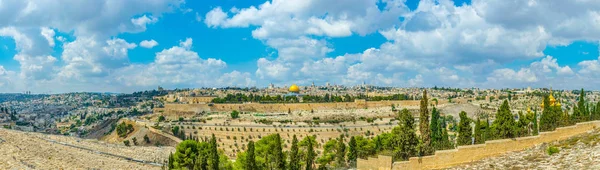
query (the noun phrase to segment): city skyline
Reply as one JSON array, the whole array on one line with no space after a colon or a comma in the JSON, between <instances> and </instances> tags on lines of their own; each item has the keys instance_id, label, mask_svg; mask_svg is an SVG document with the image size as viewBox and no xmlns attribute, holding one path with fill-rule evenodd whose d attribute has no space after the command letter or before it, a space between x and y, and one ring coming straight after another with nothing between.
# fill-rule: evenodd
<instances>
[{"instance_id":1,"label":"city skyline","mask_svg":"<svg viewBox=\"0 0 600 170\"><path fill-rule=\"evenodd\" d=\"M115 1L107 0L88 2L54 1L28 1L0 1L0 93L29 91L33 93L96 92L130 92L154 89L159 86L167 88L229 87L266 87L271 83L280 86L295 84L302 86L327 83L350 86L365 84L390 87L519 88L552 87L556 89L574 89L599 90L600 66L599 50L600 34L600 3L591 1L520 1L508 2L496 0L450 1L381 0L329 1L285 0L239 2L230 0L215 2L171 0L141 1ZM64 4L74 7L65 10Z\"/></svg>"}]
</instances>

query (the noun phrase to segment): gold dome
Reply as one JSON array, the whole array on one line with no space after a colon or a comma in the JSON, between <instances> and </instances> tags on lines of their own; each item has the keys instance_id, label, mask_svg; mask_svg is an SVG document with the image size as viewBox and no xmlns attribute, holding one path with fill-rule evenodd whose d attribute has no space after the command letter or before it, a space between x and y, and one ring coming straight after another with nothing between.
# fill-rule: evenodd
<instances>
[{"instance_id":1,"label":"gold dome","mask_svg":"<svg viewBox=\"0 0 600 170\"><path fill-rule=\"evenodd\" d=\"M296 84L294 84L289 87L289 92L298 93L300 89L299 88Z\"/></svg>"},{"instance_id":2,"label":"gold dome","mask_svg":"<svg viewBox=\"0 0 600 170\"><path fill-rule=\"evenodd\" d=\"M549 99L550 102L552 103L556 102L556 99L552 96L554 95L550 94Z\"/></svg>"}]
</instances>

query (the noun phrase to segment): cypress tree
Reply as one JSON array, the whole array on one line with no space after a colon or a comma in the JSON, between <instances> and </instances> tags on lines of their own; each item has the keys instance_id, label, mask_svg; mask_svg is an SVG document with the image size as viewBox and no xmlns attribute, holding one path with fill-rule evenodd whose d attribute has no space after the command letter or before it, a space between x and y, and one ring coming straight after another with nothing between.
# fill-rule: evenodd
<instances>
[{"instance_id":1,"label":"cypress tree","mask_svg":"<svg viewBox=\"0 0 600 170\"><path fill-rule=\"evenodd\" d=\"M450 141L447 130L445 127L442 131L442 148L443 150L452 149L454 148L454 144L451 142Z\"/></svg>"},{"instance_id":2,"label":"cypress tree","mask_svg":"<svg viewBox=\"0 0 600 170\"><path fill-rule=\"evenodd\" d=\"M298 153L298 140L296 136L297 135L293 135L292 146L291 145L290 158L290 162L289 166L290 170L299 170L300 168L299 161L300 159Z\"/></svg>"},{"instance_id":3,"label":"cypress tree","mask_svg":"<svg viewBox=\"0 0 600 170\"><path fill-rule=\"evenodd\" d=\"M459 115L460 119L459 126L459 133L457 141L457 145L468 145L472 144L472 129L470 125L470 121L468 117L467 116L466 112L462 111L461 112Z\"/></svg>"},{"instance_id":4,"label":"cypress tree","mask_svg":"<svg viewBox=\"0 0 600 170\"><path fill-rule=\"evenodd\" d=\"M275 161L278 169L280 170L284 170L285 168L285 160L284 155L282 149L282 143L281 138L279 133L277 133L275 137L275 158L276 159Z\"/></svg>"},{"instance_id":5,"label":"cypress tree","mask_svg":"<svg viewBox=\"0 0 600 170\"><path fill-rule=\"evenodd\" d=\"M585 105L586 105L585 100L585 93L583 87L580 92L579 99L577 106L579 109L579 117L574 118L578 121L576 122L579 122L586 121L589 116L589 111Z\"/></svg>"},{"instance_id":6,"label":"cypress tree","mask_svg":"<svg viewBox=\"0 0 600 170\"><path fill-rule=\"evenodd\" d=\"M356 141L354 136L353 135L350 139L348 146L349 150L347 157L348 159L348 163L350 166L351 167L356 167L356 163L358 155L358 153Z\"/></svg>"},{"instance_id":7,"label":"cypress tree","mask_svg":"<svg viewBox=\"0 0 600 170\"><path fill-rule=\"evenodd\" d=\"M539 126L540 128L538 129L542 132L546 131L550 131L554 130L557 126L558 120L557 116L555 115L550 106L550 104L548 96L545 96L543 102L543 110L540 119Z\"/></svg>"},{"instance_id":8,"label":"cypress tree","mask_svg":"<svg viewBox=\"0 0 600 170\"><path fill-rule=\"evenodd\" d=\"M395 127L392 131L393 142L395 154L394 155L394 160L406 160L412 156L416 156L418 142L418 138L415 132L414 126L415 120L407 109L403 109L399 114L399 126Z\"/></svg>"},{"instance_id":9,"label":"cypress tree","mask_svg":"<svg viewBox=\"0 0 600 170\"><path fill-rule=\"evenodd\" d=\"M483 138L483 134L482 129L483 131L482 122L481 123L480 119L478 116L475 126L475 132L474 136L475 140L475 144L479 144L484 143Z\"/></svg>"},{"instance_id":10,"label":"cypress tree","mask_svg":"<svg viewBox=\"0 0 600 170\"><path fill-rule=\"evenodd\" d=\"M506 99L500 107L496 115L496 120L494 120L495 130L496 133L495 136L501 138L512 138L517 137L515 132L517 128L515 127L517 126L513 116L510 110L510 108Z\"/></svg>"},{"instance_id":11,"label":"cypress tree","mask_svg":"<svg viewBox=\"0 0 600 170\"><path fill-rule=\"evenodd\" d=\"M538 135L539 131L538 127L537 114L537 110L534 110L533 125L533 133L534 137L536 135Z\"/></svg>"},{"instance_id":12,"label":"cypress tree","mask_svg":"<svg viewBox=\"0 0 600 170\"><path fill-rule=\"evenodd\" d=\"M219 157L218 153L217 148L216 138L214 134L212 134L212 137L210 141L210 150L211 166L212 164L211 168L214 170L219 170Z\"/></svg>"},{"instance_id":13,"label":"cypress tree","mask_svg":"<svg viewBox=\"0 0 600 170\"><path fill-rule=\"evenodd\" d=\"M246 157L245 165L244 166L245 170L253 170L257 169L256 166L254 149L254 142L250 140L247 146Z\"/></svg>"},{"instance_id":14,"label":"cypress tree","mask_svg":"<svg viewBox=\"0 0 600 170\"><path fill-rule=\"evenodd\" d=\"M344 143L344 134L341 134L338 140L337 144L338 144L337 148L336 157L336 166L339 167L344 167L345 165L346 160L345 159L345 149L346 147Z\"/></svg>"},{"instance_id":15,"label":"cypress tree","mask_svg":"<svg viewBox=\"0 0 600 170\"><path fill-rule=\"evenodd\" d=\"M306 157L306 170L312 170L313 168L313 164L316 154L313 147L313 143L309 136L306 136L306 138L308 138L307 152Z\"/></svg>"},{"instance_id":16,"label":"cypress tree","mask_svg":"<svg viewBox=\"0 0 600 170\"><path fill-rule=\"evenodd\" d=\"M431 120L429 128L430 128L431 133L431 137L432 145L434 149L439 150L441 149L442 135L442 130L440 124L441 124L440 115L439 111L434 107L433 106Z\"/></svg>"},{"instance_id":17,"label":"cypress tree","mask_svg":"<svg viewBox=\"0 0 600 170\"><path fill-rule=\"evenodd\" d=\"M424 155L430 155L433 153L433 149L431 147L431 139L430 132L431 134L431 129L429 129L429 118L428 101L427 92L425 89L423 92L423 96L420 102L420 118L419 116L420 121L419 128L421 137L423 144L420 152Z\"/></svg>"}]
</instances>

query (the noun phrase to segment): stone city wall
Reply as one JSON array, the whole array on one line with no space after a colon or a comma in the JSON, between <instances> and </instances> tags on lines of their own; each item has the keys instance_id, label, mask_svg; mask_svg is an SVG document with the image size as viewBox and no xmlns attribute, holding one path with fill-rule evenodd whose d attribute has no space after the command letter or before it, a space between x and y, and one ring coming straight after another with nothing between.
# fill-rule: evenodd
<instances>
[{"instance_id":1,"label":"stone city wall","mask_svg":"<svg viewBox=\"0 0 600 170\"><path fill-rule=\"evenodd\" d=\"M420 102L419 100L389 101L370 101L358 100L354 102L319 103L289 103L265 104L255 103L233 104L212 104L212 107L208 104L165 104L165 108L155 108L155 113L172 114L194 114L203 112L227 112L235 110L246 112L278 113L286 113L289 111L293 112L300 111L323 110L355 109L386 107L391 107L392 104L399 108L411 106L419 106ZM437 104L444 104L447 102L441 101Z\"/></svg>"},{"instance_id":2,"label":"stone city wall","mask_svg":"<svg viewBox=\"0 0 600 170\"><path fill-rule=\"evenodd\" d=\"M357 169L362 170L391 170L392 166L392 157L388 156L380 155L377 157L371 157L367 159L362 159L358 158L357 165ZM374 165L379 165L377 166L372 166Z\"/></svg>"},{"instance_id":3,"label":"stone city wall","mask_svg":"<svg viewBox=\"0 0 600 170\"><path fill-rule=\"evenodd\" d=\"M577 135L585 133L600 126L600 121L589 122L579 123L573 126L558 128L554 131L550 132L542 132L539 136L534 136L511 139L507 139L488 141L483 144L463 146L459 146L457 149L440 151L436 151L435 155L423 157L413 157L408 160L410 161L394 162L393 165L393 169L405 170L406 169L440 169L480 160L486 158L500 155L509 152L522 150L533 147L538 144L567 139L568 138ZM389 167L384 165L366 162L360 163L365 160L359 160L357 163L362 165L361 170L371 170Z\"/></svg>"}]
</instances>

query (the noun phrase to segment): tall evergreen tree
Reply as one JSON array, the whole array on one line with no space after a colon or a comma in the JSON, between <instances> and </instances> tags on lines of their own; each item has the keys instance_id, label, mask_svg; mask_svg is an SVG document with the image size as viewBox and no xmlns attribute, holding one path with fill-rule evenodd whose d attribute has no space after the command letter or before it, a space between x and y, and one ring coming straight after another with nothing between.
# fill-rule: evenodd
<instances>
[{"instance_id":1,"label":"tall evergreen tree","mask_svg":"<svg viewBox=\"0 0 600 170\"><path fill-rule=\"evenodd\" d=\"M537 118L538 120L537 114L537 110L534 110L533 125L532 135L534 135L534 136L539 134L538 122Z\"/></svg>"},{"instance_id":2,"label":"tall evergreen tree","mask_svg":"<svg viewBox=\"0 0 600 170\"><path fill-rule=\"evenodd\" d=\"M312 170L313 168L313 163L315 159L316 155L315 151L314 150L314 145L312 141L309 136L306 136L306 138L308 138L306 158L306 165L305 169L308 170Z\"/></svg>"},{"instance_id":3,"label":"tall evergreen tree","mask_svg":"<svg viewBox=\"0 0 600 170\"><path fill-rule=\"evenodd\" d=\"M358 155L358 152L356 140L354 136L352 136L349 141L348 146L349 149L347 157L348 159L348 163L350 167L356 167L356 163Z\"/></svg>"},{"instance_id":4,"label":"tall evergreen tree","mask_svg":"<svg viewBox=\"0 0 600 170\"><path fill-rule=\"evenodd\" d=\"M516 123L512 114L507 100L505 100L497 112L496 116L496 120L494 120L494 125L496 134L494 135L498 138L512 138L517 137L516 132Z\"/></svg>"},{"instance_id":5,"label":"tall evergreen tree","mask_svg":"<svg viewBox=\"0 0 600 170\"><path fill-rule=\"evenodd\" d=\"M595 106L593 110L592 120L600 120L600 101L598 101L598 102Z\"/></svg>"},{"instance_id":6,"label":"tall evergreen tree","mask_svg":"<svg viewBox=\"0 0 600 170\"><path fill-rule=\"evenodd\" d=\"M394 160L406 160L412 156L416 156L418 142L418 138L415 132L414 126L415 120L407 109L403 109L399 114L399 125L392 130L394 150L395 154L394 155Z\"/></svg>"},{"instance_id":7,"label":"tall evergreen tree","mask_svg":"<svg viewBox=\"0 0 600 170\"><path fill-rule=\"evenodd\" d=\"M450 141L448 133L446 128L443 128L442 131L442 150L453 149L454 149L454 144Z\"/></svg>"},{"instance_id":8,"label":"tall evergreen tree","mask_svg":"<svg viewBox=\"0 0 600 170\"><path fill-rule=\"evenodd\" d=\"M283 152L282 145L282 141L281 137L279 133L277 133L275 137L275 149L274 147L275 154L274 152L276 167L277 165L277 169L281 170L285 170L285 165L286 163L285 158Z\"/></svg>"},{"instance_id":9,"label":"tall evergreen tree","mask_svg":"<svg viewBox=\"0 0 600 170\"><path fill-rule=\"evenodd\" d=\"M345 160L346 146L344 142L344 134L341 134L338 140L337 144L336 161L336 166L339 167L344 167L345 165L346 160Z\"/></svg>"},{"instance_id":10,"label":"tall evergreen tree","mask_svg":"<svg viewBox=\"0 0 600 170\"><path fill-rule=\"evenodd\" d=\"M589 117L589 111L586 106L585 97L585 92L583 88L582 88L580 92L579 99L578 104L577 102L577 106L579 109L579 117L576 118L577 122L579 122L586 121Z\"/></svg>"},{"instance_id":11,"label":"tall evergreen tree","mask_svg":"<svg viewBox=\"0 0 600 170\"><path fill-rule=\"evenodd\" d=\"M431 137L432 145L434 149L439 150L441 149L442 135L442 130L440 124L442 123L440 119L440 114L438 110L434 107L433 106L431 120L429 128L430 128L431 133Z\"/></svg>"},{"instance_id":12,"label":"tall evergreen tree","mask_svg":"<svg viewBox=\"0 0 600 170\"><path fill-rule=\"evenodd\" d=\"M475 140L475 144L481 144L485 142L483 139L483 131L482 122L481 122L479 117L478 117L476 122L475 123L475 130L474 136Z\"/></svg>"},{"instance_id":13,"label":"tall evergreen tree","mask_svg":"<svg viewBox=\"0 0 600 170\"><path fill-rule=\"evenodd\" d=\"M300 168L300 163L299 165L300 158L298 154L298 140L296 136L297 135L293 135L292 146L291 145L290 158L289 169L292 170L299 170Z\"/></svg>"},{"instance_id":14,"label":"tall evergreen tree","mask_svg":"<svg viewBox=\"0 0 600 170\"><path fill-rule=\"evenodd\" d=\"M429 129L429 118L428 101L427 92L425 89L423 92L423 96L420 102L420 116L419 118L420 122L419 127L421 138L423 143L420 152L424 155L429 155L433 154L433 149L431 146L431 129Z\"/></svg>"},{"instance_id":15,"label":"tall evergreen tree","mask_svg":"<svg viewBox=\"0 0 600 170\"><path fill-rule=\"evenodd\" d=\"M219 170L219 157L217 147L218 147L216 142L216 138L214 134L213 133L210 142L210 160L212 167L211 165L211 169L215 170Z\"/></svg>"},{"instance_id":16,"label":"tall evergreen tree","mask_svg":"<svg viewBox=\"0 0 600 170\"><path fill-rule=\"evenodd\" d=\"M458 133L457 145L468 145L472 144L472 129L470 123L471 122L466 113L467 112L461 111L460 115L459 113L460 120L458 129L459 135Z\"/></svg>"},{"instance_id":17,"label":"tall evergreen tree","mask_svg":"<svg viewBox=\"0 0 600 170\"><path fill-rule=\"evenodd\" d=\"M255 158L255 154L254 149L255 151L254 142L250 140L247 146L246 157L245 164L244 166L245 170L253 170L257 169L256 164Z\"/></svg>"},{"instance_id":18,"label":"tall evergreen tree","mask_svg":"<svg viewBox=\"0 0 600 170\"><path fill-rule=\"evenodd\" d=\"M539 129L541 132L548 131L553 131L557 126L558 128L559 115L555 115L555 113L550 105L549 99L546 95L543 100L543 110L540 119L539 125Z\"/></svg>"}]
</instances>

